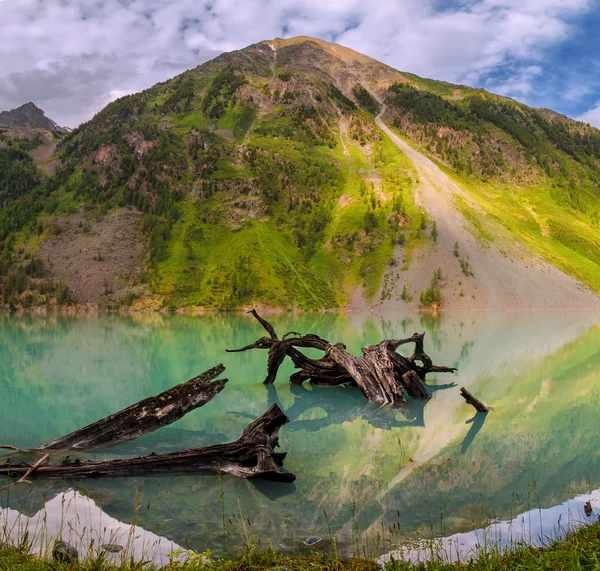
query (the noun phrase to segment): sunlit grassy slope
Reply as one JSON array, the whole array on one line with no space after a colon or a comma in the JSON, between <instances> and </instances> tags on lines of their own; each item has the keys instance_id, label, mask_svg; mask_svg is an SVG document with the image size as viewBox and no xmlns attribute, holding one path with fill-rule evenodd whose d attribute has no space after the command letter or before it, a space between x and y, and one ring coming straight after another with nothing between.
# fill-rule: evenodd
<instances>
[{"instance_id":1,"label":"sunlit grassy slope","mask_svg":"<svg viewBox=\"0 0 600 571\"><path fill-rule=\"evenodd\" d=\"M334 148L320 147L311 151L339 165L341 183L329 193L324 192L323 218L309 229L307 240L315 241L301 250L291 229L285 227L285 214L275 205L271 216L245 220L239 229L231 230L226 224L214 224L214 213L226 216L231 203L218 194L201 203L190 200L184 202L181 217L172 229L166 259L159 263L154 282L155 291L170 300L171 306L235 307L244 302L258 301L277 307L319 308L344 306L355 288L360 286L366 298L372 298L378 290L386 267L391 262L398 231L408 243L419 234L420 216L414 202L411 188L415 174L406 157L385 137L374 143L370 153L344 136L344 144L338 143ZM292 161L298 158L298 148L256 136L247 140L247 146L276 152ZM389 220L395 211L403 216L400 222ZM378 182L377 192L368 181L369 176Z\"/></svg>"},{"instance_id":2,"label":"sunlit grassy slope","mask_svg":"<svg viewBox=\"0 0 600 571\"><path fill-rule=\"evenodd\" d=\"M459 183L485 212L485 216L464 204L459 206L476 227L484 228L489 225L488 221L501 224L513 237L527 245L550 263L594 289L600 292L600 245L597 222L585 214L558 204L553 199L551 185L545 182L535 185L508 185L495 182L483 182L453 175L454 179ZM493 239L492 229L483 235Z\"/></svg>"},{"instance_id":3,"label":"sunlit grassy slope","mask_svg":"<svg viewBox=\"0 0 600 571\"><path fill-rule=\"evenodd\" d=\"M455 204L471 223L473 232L482 241L495 241L499 228L504 237L527 246L550 263L594 289L600 292L600 264L598 230L600 223L600 135L596 129L543 109L534 109L482 90L439 82L408 75L418 89L399 83L388 90L386 120L411 144L434 160L443 171L475 200L474 209L458 196ZM506 249L501 238L498 242L500 249Z\"/></svg>"},{"instance_id":4,"label":"sunlit grassy slope","mask_svg":"<svg viewBox=\"0 0 600 571\"><path fill-rule=\"evenodd\" d=\"M483 244L495 242L508 255L518 255L502 237L518 248L520 244L526 247L522 252L527 257L532 252L539 255L548 262L595 290L600 292L600 241L598 237L598 222L595 213L584 212L565 205L556 200L556 188L553 183L540 177L536 182L525 183L519 182L508 183L499 179L485 180L478 177L468 177L449 168L434 156L430 155L439 168L473 199L475 204L470 204L457 194L454 199L456 208L466 217L473 235Z\"/></svg>"}]
</instances>

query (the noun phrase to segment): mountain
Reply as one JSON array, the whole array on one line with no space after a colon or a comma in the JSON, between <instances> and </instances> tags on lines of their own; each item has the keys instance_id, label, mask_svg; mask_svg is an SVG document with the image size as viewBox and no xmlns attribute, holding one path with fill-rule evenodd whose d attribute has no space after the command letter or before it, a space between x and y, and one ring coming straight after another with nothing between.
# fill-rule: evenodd
<instances>
[{"instance_id":1,"label":"mountain","mask_svg":"<svg viewBox=\"0 0 600 571\"><path fill-rule=\"evenodd\" d=\"M15 129L39 129L48 131L65 132L69 131L69 129L58 126L56 122L45 116L44 111L39 108L33 103L29 102L15 109L8 111L0 111L0 127Z\"/></svg>"},{"instance_id":2,"label":"mountain","mask_svg":"<svg viewBox=\"0 0 600 571\"><path fill-rule=\"evenodd\" d=\"M401 72L347 48L308 37L266 41L226 54L140 93L119 99L61 140L56 155L61 163L53 176L34 175L26 184L0 186L0 237L3 241L3 302L15 306L72 302L141 308L240 308L254 304L297 309L432 307L489 309L598 306L600 267L597 228L600 221L600 131L547 110L537 110L482 90L436 81Z\"/></svg>"}]
</instances>

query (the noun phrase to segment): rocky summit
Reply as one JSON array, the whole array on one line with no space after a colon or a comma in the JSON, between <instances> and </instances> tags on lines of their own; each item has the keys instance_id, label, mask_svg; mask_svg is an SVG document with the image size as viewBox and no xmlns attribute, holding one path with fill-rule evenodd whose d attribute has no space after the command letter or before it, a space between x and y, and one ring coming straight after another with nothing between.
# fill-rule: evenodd
<instances>
[{"instance_id":1,"label":"rocky summit","mask_svg":"<svg viewBox=\"0 0 600 571\"><path fill-rule=\"evenodd\" d=\"M43 110L42 110L33 103L29 102L15 109L8 111L0 111L0 127L12 129L39 129L54 132L67 132L68 129L58 126L56 122L46 116Z\"/></svg>"}]
</instances>

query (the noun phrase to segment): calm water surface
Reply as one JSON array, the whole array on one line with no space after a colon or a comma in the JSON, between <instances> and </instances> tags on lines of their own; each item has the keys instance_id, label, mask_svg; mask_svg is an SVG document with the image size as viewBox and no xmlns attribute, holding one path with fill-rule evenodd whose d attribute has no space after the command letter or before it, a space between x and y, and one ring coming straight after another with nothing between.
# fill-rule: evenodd
<instances>
[{"instance_id":1,"label":"calm water surface","mask_svg":"<svg viewBox=\"0 0 600 571\"><path fill-rule=\"evenodd\" d=\"M380 554L390 550L403 538L444 536L469 531L534 508L548 508L600 487L600 453L597 446L600 410L600 316L587 314L479 314L440 317L315 314L272 316L277 331L313 332L332 341L344 341L352 353L381 339L403 337L426 330L426 350L436 363L459 367L456 375L431 375L428 385L433 399L392 410L379 409L366 402L357 389L338 387L291 387L286 380L294 369L286 363L274 386L264 387L266 351L227 355L223 349L246 346L264 333L258 324L245 314L219 314L188 317L155 315L78 317L0 317L0 443L29 448L78 428L224 362L230 383L213 401L174 424L142 438L96 451L93 458L116 458L202 446L236 440L246 425L276 401L292 421L280 431L282 450L288 452L284 467L298 476L293 485L246 481L230 477L192 476L58 482L40 481L0 493L0 519L8 513L35 518L49 501L56 504L64 491L88 496L111 521L137 522L150 532L187 547L232 551L248 533L265 544L290 546L312 536L327 538L334 534L345 553L356 551L357 542ZM458 387L465 386L495 411L479 416L460 397Z\"/></svg>"}]
</instances>

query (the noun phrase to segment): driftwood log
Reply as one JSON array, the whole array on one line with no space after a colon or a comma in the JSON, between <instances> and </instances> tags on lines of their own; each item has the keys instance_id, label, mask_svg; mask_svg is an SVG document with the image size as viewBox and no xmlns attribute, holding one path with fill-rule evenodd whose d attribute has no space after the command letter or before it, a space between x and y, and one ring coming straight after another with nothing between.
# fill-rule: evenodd
<instances>
[{"instance_id":1,"label":"driftwood log","mask_svg":"<svg viewBox=\"0 0 600 571\"><path fill-rule=\"evenodd\" d=\"M281 468L286 454L273 451L278 445L278 429L288 421L287 417L275 403L264 414L247 426L237 441L230 443L157 455L153 454L138 458L103 461L87 461L69 460L55 465L47 464L34 467L25 463L0 463L0 476L39 478L53 478L68 479L187 474L210 474L223 473L245 478L258 478L283 482L293 482L296 478L293 473L283 472Z\"/></svg>"},{"instance_id":2,"label":"driftwood log","mask_svg":"<svg viewBox=\"0 0 600 571\"><path fill-rule=\"evenodd\" d=\"M156 396L147 398L131 406L64 436L55 439L37 448L39 450L76 449L89 449L112 443L134 439L177 421L189 412L207 403L223 389L228 379L213 380L226 369L221 364L180 385L178 385Z\"/></svg>"},{"instance_id":3,"label":"driftwood log","mask_svg":"<svg viewBox=\"0 0 600 571\"><path fill-rule=\"evenodd\" d=\"M475 408L477 412L485 413L489 412L493 410L492 408L486 406L469 392L466 388L462 387L460 389L460 393L467 403L471 405Z\"/></svg>"},{"instance_id":4,"label":"driftwood log","mask_svg":"<svg viewBox=\"0 0 600 571\"><path fill-rule=\"evenodd\" d=\"M334 345L314 334L301 335L295 332L286 333L280 340L271 323L262 318L253 308L250 312L270 335L242 348L230 350L227 352L239 352L255 349L268 349L267 375L263 383L269 384L274 382L279 368L286 356L290 358L299 371L291 376L290 381L294 384L300 384L307 380L314 384L325 385L338 385L344 383L356 384L368 400L379 404L396 406L406 402L404 395L405 391L413 398L426 400L429 396L423 382L429 372L455 372L455 368L435 365L423 349L424 333L400 340L385 340L376 345L362 349L362 356L356 357L347 352L345 345L338 343ZM320 359L310 359L297 348L310 348L322 350L325 355ZM399 346L414 343L413 355L407 358L396 352Z\"/></svg>"}]
</instances>

